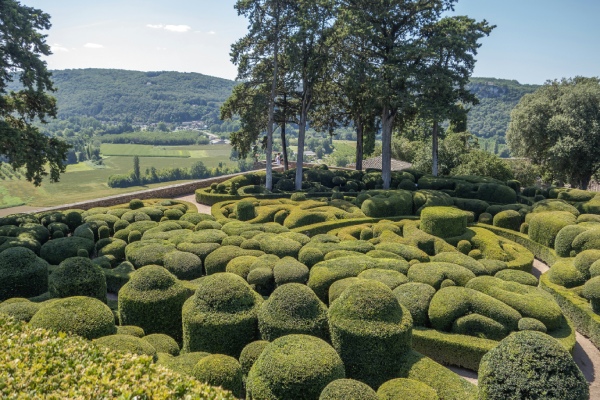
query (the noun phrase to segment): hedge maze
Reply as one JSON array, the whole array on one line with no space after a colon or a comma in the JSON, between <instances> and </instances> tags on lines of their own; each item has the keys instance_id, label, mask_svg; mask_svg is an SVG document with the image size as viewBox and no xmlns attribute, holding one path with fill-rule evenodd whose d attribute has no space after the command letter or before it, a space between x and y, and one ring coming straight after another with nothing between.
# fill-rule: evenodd
<instances>
[{"instance_id":1,"label":"hedge maze","mask_svg":"<svg viewBox=\"0 0 600 400\"><path fill-rule=\"evenodd\" d=\"M173 399L205 391L206 398L295 399L490 399L528 398L588 399L588 385L569 353L574 350L576 329L600 346L600 198L582 191L559 188L521 188L518 182L505 183L481 177L436 178L411 171L393 173L394 190L382 191L380 172L336 171L321 168L305 170L303 192L294 192L291 173L276 174L272 193L261 187L265 174L251 173L196 192L198 200L212 205L212 215L198 214L190 203L171 200L133 200L128 204L113 207L13 215L0 219L0 319L3 344L25 331L76 343L86 340L86 353L105 352L116 360L131 352L152 378L155 391ZM479 372L479 386L472 385L443 365L456 365ZM132 376L116 376L112 382L117 393L132 395ZM531 272L535 256L552 267L539 281ZM229 390L223 393L199 382ZM0 378L11 372L0 366Z\"/></svg>"}]
</instances>

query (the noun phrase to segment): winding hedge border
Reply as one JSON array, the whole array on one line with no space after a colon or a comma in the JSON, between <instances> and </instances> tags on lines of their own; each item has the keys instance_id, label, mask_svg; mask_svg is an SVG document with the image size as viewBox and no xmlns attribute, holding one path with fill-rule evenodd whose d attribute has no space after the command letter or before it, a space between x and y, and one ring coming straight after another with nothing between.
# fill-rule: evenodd
<instances>
[{"instance_id":1,"label":"winding hedge border","mask_svg":"<svg viewBox=\"0 0 600 400\"><path fill-rule=\"evenodd\" d=\"M588 301L582 298L572 291L562 286L550 282L546 272L540 278L540 287L552 294L564 313L573 323L578 331L590 339L595 346L600 348L600 316L593 311ZM533 241L523 234L500 228L479 224L478 226L488 229L499 235L516 242L524 246L534 253L535 256L551 267L555 263L561 259L554 250Z\"/></svg>"},{"instance_id":2,"label":"winding hedge border","mask_svg":"<svg viewBox=\"0 0 600 400\"><path fill-rule=\"evenodd\" d=\"M195 194L196 202L212 206L218 203L224 202L241 200L247 198L255 198L258 200L280 199L285 198L289 199L294 192L281 193L237 195L218 193L208 193L205 191L211 187L196 190ZM334 192L297 192L299 193L303 193L307 198L324 197L330 198Z\"/></svg>"}]
</instances>

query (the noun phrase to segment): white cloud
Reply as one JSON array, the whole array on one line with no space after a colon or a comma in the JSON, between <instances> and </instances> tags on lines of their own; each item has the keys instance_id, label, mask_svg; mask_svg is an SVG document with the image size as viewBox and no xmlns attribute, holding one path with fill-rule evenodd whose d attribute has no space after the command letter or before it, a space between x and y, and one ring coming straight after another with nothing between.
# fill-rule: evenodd
<instances>
[{"instance_id":1,"label":"white cloud","mask_svg":"<svg viewBox=\"0 0 600 400\"><path fill-rule=\"evenodd\" d=\"M65 47L62 46L58 44L55 44L51 45L51 50L53 53L64 52L69 52L69 50Z\"/></svg>"},{"instance_id":2,"label":"white cloud","mask_svg":"<svg viewBox=\"0 0 600 400\"><path fill-rule=\"evenodd\" d=\"M94 43L87 43L83 46L86 48L99 49L104 47L103 45Z\"/></svg>"},{"instance_id":3,"label":"white cloud","mask_svg":"<svg viewBox=\"0 0 600 400\"><path fill-rule=\"evenodd\" d=\"M187 25L167 25L163 27L165 28L163 29L174 32L181 32L179 33L188 32L191 28L191 27Z\"/></svg>"},{"instance_id":4,"label":"white cloud","mask_svg":"<svg viewBox=\"0 0 600 400\"><path fill-rule=\"evenodd\" d=\"M162 29L173 32L183 33L187 32L191 30L191 27L187 25L175 25L169 24L165 25L161 24L147 24L146 27L153 29Z\"/></svg>"},{"instance_id":5,"label":"white cloud","mask_svg":"<svg viewBox=\"0 0 600 400\"><path fill-rule=\"evenodd\" d=\"M207 32L207 34L212 35L216 35L216 32L211 30L212 31Z\"/></svg>"},{"instance_id":6,"label":"white cloud","mask_svg":"<svg viewBox=\"0 0 600 400\"><path fill-rule=\"evenodd\" d=\"M165 51L168 49L165 47L156 47L156 50L159 51Z\"/></svg>"}]
</instances>

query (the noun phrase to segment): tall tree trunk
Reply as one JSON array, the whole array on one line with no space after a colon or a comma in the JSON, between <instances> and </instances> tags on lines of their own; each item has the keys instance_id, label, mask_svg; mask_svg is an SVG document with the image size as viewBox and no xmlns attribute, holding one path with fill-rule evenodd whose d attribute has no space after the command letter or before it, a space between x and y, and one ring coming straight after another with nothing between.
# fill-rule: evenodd
<instances>
[{"instance_id":1,"label":"tall tree trunk","mask_svg":"<svg viewBox=\"0 0 600 400\"><path fill-rule=\"evenodd\" d=\"M437 119L434 119L433 125L432 138L432 175L434 176L438 176L438 123Z\"/></svg>"},{"instance_id":2,"label":"tall tree trunk","mask_svg":"<svg viewBox=\"0 0 600 400\"><path fill-rule=\"evenodd\" d=\"M303 166L303 162L305 141L306 119L305 104L304 106L304 99L301 112L299 128L298 139L297 162L296 168L295 185L296 190L302 190Z\"/></svg>"},{"instance_id":3,"label":"tall tree trunk","mask_svg":"<svg viewBox=\"0 0 600 400\"><path fill-rule=\"evenodd\" d=\"M288 157L287 149L286 136L286 123L284 120L281 125L281 136L283 151L282 149L284 161L284 169L285 171L289 170Z\"/></svg>"},{"instance_id":4,"label":"tall tree trunk","mask_svg":"<svg viewBox=\"0 0 600 400\"><path fill-rule=\"evenodd\" d=\"M273 137L274 116L275 100L277 84L278 69L279 33L279 2L276 2L275 21L275 39L274 48L273 71L273 77L269 102L269 119L267 127L267 138L266 161L266 181L265 185L267 190L272 190L273 186L272 167Z\"/></svg>"},{"instance_id":5,"label":"tall tree trunk","mask_svg":"<svg viewBox=\"0 0 600 400\"><path fill-rule=\"evenodd\" d=\"M395 116L395 112L387 106L384 106L382 114L382 170L383 188L387 190L390 188L391 180L391 140L392 132Z\"/></svg>"},{"instance_id":6,"label":"tall tree trunk","mask_svg":"<svg viewBox=\"0 0 600 400\"><path fill-rule=\"evenodd\" d=\"M356 158L355 169L362 172L363 166L362 168L363 158L363 126L362 122L359 117L356 122L357 139L356 154Z\"/></svg>"}]
</instances>

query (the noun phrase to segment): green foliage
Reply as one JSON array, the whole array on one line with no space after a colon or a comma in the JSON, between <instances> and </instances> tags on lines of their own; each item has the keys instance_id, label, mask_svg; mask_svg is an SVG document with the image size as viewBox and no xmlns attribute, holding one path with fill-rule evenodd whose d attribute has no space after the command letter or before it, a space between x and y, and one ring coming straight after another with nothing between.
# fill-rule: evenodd
<instances>
[{"instance_id":1,"label":"green foliage","mask_svg":"<svg viewBox=\"0 0 600 400\"><path fill-rule=\"evenodd\" d=\"M13 301L5 301L0 304L0 314L5 314L13 318L18 321L29 322L35 313L41 309L41 305L22 298L13 298Z\"/></svg>"},{"instance_id":2,"label":"green foliage","mask_svg":"<svg viewBox=\"0 0 600 400\"><path fill-rule=\"evenodd\" d=\"M390 289L382 283L369 280L359 280L343 292L338 299L331 304L329 311L329 320L332 344L344 362L347 376L364 382L372 387L376 387L395 376L402 355L411 349L412 320L409 310L402 307Z\"/></svg>"},{"instance_id":3,"label":"green foliage","mask_svg":"<svg viewBox=\"0 0 600 400\"><path fill-rule=\"evenodd\" d=\"M30 326L0 316L0 323L3 333L2 337L4 362L0 363L0 380L6 383L0 390L2 397L30 398L32 390L59 398L79 397L84 398L92 398L99 393L111 393L114 397L133 398L163 398L182 399L187 396L218 400L233 399L232 395L169 371L153 363L151 357L126 355L103 348L81 338L57 334L41 329L34 329ZM23 354L28 354L29 366L14 367L22 362ZM35 369L39 364L45 367Z\"/></svg>"},{"instance_id":4,"label":"green foliage","mask_svg":"<svg viewBox=\"0 0 600 400\"><path fill-rule=\"evenodd\" d=\"M319 400L333 400L350 399L373 400L378 400L379 398L374 390L364 383L351 379L338 379L331 382L324 388L319 397Z\"/></svg>"},{"instance_id":5,"label":"green foliage","mask_svg":"<svg viewBox=\"0 0 600 400\"><path fill-rule=\"evenodd\" d=\"M429 386L421 382L415 380L403 378L398 378L387 381L379 387L377 393L379 400L392 400L408 398L416 400L438 400L439 398L436 391Z\"/></svg>"},{"instance_id":6,"label":"green foliage","mask_svg":"<svg viewBox=\"0 0 600 400\"><path fill-rule=\"evenodd\" d=\"M164 267L179 279L191 280L201 277L203 272L201 258L192 253L180 251L172 251L164 255Z\"/></svg>"},{"instance_id":7,"label":"green foliage","mask_svg":"<svg viewBox=\"0 0 600 400\"><path fill-rule=\"evenodd\" d=\"M385 192L371 197L363 202L362 201L361 210L366 216L378 218L408 215L412 215L413 205L412 193L404 190L398 190L396 191Z\"/></svg>"},{"instance_id":8,"label":"green foliage","mask_svg":"<svg viewBox=\"0 0 600 400\"><path fill-rule=\"evenodd\" d=\"M71 257L77 257L80 249L87 250L88 254L92 254L95 248L94 241L86 238L75 236L70 236L51 240L45 243L41 248L40 253L40 257L44 259L53 265L58 265L63 261Z\"/></svg>"},{"instance_id":9,"label":"green foliage","mask_svg":"<svg viewBox=\"0 0 600 400\"><path fill-rule=\"evenodd\" d=\"M317 399L325 387L331 382L345 377L344 364L334 349L322 339L306 335L288 335L277 339L266 346L250 370L247 381L247 397L254 400L271 399L292 399L296 398ZM295 371L291 375L289 371Z\"/></svg>"},{"instance_id":10,"label":"green foliage","mask_svg":"<svg viewBox=\"0 0 600 400\"><path fill-rule=\"evenodd\" d=\"M193 376L199 381L215 387L221 387L225 390L231 391L236 398L244 398L243 378L242 371L240 364L235 358L220 354L211 354L199 360L193 369Z\"/></svg>"},{"instance_id":11,"label":"green foliage","mask_svg":"<svg viewBox=\"0 0 600 400\"><path fill-rule=\"evenodd\" d=\"M289 283L297 283L306 284L309 276L309 268L292 257L285 257L276 263L275 264L273 270L275 285L280 286Z\"/></svg>"},{"instance_id":12,"label":"green foliage","mask_svg":"<svg viewBox=\"0 0 600 400\"><path fill-rule=\"evenodd\" d=\"M128 335L129 335L141 338L145 336L145 333L143 329L139 327L131 325L120 325L122 326L117 326L117 334Z\"/></svg>"},{"instance_id":13,"label":"green foliage","mask_svg":"<svg viewBox=\"0 0 600 400\"><path fill-rule=\"evenodd\" d=\"M120 325L134 325L143 328L146 334L161 333L167 334L180 342L182 338L181 326L182 322L180 311L185 301L189 296L188 292L176 278L164 268L156 265L150 265L141 268L131 274L130 280L120 289L118 302Z\"/></svg>"},{"instance_id":14,"label":"green foliage","mask_svg":"<svg viewBox=\"0 0 600 400\"><path fill-rule=\"evenodd\" d=\"M239 361L241 365L243 375L247 376L251 368L254 364L264 349L270 342L263 340L258 340L250 343L245 346L240 355Z\"/></svg>"},{"instance_id":15,"label":"green foliage","mask_svg":"<svg viewBox=\"0 0 600 400\"><path fill-rule=\"evenodd\" d=\"M109 335L94 339L94 343L99 346L120 352L138 355L145 355L154 358L155 360L157 351L149 342L142 338L140 338L130 335L115 334L113 335Z\"/></svg>"},{"instance_id":16,"label":"green foliage","mask_svg":"<svg viewBox=\"0 0 600 400\"><path fill-rule=\"evenodd\" d=\"M555 241L554 248L558 256L565 257L569 257L573 249L572 244L576 237L580 234L588 230L586 227L578 225L567 225L559 231L556 236Z\"/></svg>"},{"instance_id":17,"label":"green foliage","mask_svg":"<svg viewBox=\"0 0 600 400\"><path fill-rule=\"evenodd\" d=\"M502 341L499 345L484 356L479 369L479 391L481 399L506 399L539 398L570 400L581 400L589 398L589 390L585 378L568 352L563 346L551 337L539 332L529 331L515 333ZM533 375L530 371L537 371Z\"/></svg>"},{"instance_id":18,"label":"green foliage","mask_svg":"<svg viewBox=\"0 0 600 400\"><path fill-rule=\"evenodd\" d=\"M104 336L116 333L115 319L113 314L109 307L101 301L94 298L79 296L55 300L42 307L30 320L30 325L35 328L41 328L78 335L90 340Z\"/></svg>"},{"instance_id":19,"label":"green foliage","mask_svg":"<svg viewBox=\"0 0 600 400\"><path fill-rule=\"evenodd\" d=\"M245 346L256 339L258 335L257 316L257 310L262 302L262 297L257 293L253 291L243 278L231 273L218 273L200 279L196 293L185 302L182 312L183 322L183 346L182 350L186 352L201 351L231 355L237 357Z\"/></svg>"},{"instance_id":20,"label":"green foliage","mask_svg":"<svg viewBox=\"0 0 600 400\"><path fill-rule=\"evenodd\" d=\"M421 213L421 220L420 229L432 235L443 238L458 236L462 235L465 231L467 224L467 216L463 211L447 207L426 207Z\"/></svg>"},{"instance_id":21,"label":"green foliage","mask_svg":"<svg viewBox=\"0 0 600 400\"><path fill-rule=\"evenodd\" d=\"M165 240L144 240L131 243L126 247L125 251L126 259L133 264L135 268L140 268L146 265L163 265L166 254L175 250L175 245Z\"/></svg>"},{"instance_id":22,"label":"green foliage","mask_svg":"<svg viewBox=\"0 0 600 400\"><path fill-rule=\"evenodd\" d=\"M456 285L465 286L471 279L475 278L475 274L465 267L456 264L445 262L432 262L428 263L419 263L411 266L407 275L410 281L425 283L435 288L436 290L440 288L443 282L448 279L453 281Z\"/></svg>"},{"instance_id":23,"label":"green foliage","mask_svg":"<svg viewBox=\"0 0 600 400\"><path fill-rule=\"evenodd\" d=\"M529 225L528 233L530 238L536 242L548 247L553 248L555 243L555 239L561 229L569 225L574 225L576 221L576 217L571 213L564 211L554 211L552 212L541 212L532 214L528 221Z\"/></svg>"},{"instance_id":24,"label":"green foliage","mask_svg":"<svg viewBox=\"0 0 600 400\"><path fill-rule=\"evenodd\" d=\"M536 287L538 286L538 279L533 275L529 273L522 271L509 269L505 269L495 273L494 277L510 282L516 282L525 285Z\"/></svg>"},{"instance_id":25,"label":"green foliage","mask_svg":"<svg viewBox=\"0 0 600 400\"><path fill-rule=\"evenodd\" d=\"M493 225L501 228L510 229L515 231L519 231L522 222L522 218L521 214L516 211L512 210L506 210L498 213L494 216L493 221Z\"/></svg>"},{"instance_id":26,"label":"green foliage","mask_svg":"<svg viewBox=\"0 0 600 400\"><path fill-rule=\"evenodd\" d=\"M511 114L511 122L506 136L509 146L515 155L528 157L534 160L556 179L569 182L572 187L586 189L593 174L597 172L600 158L600 132L597 127L598 119L598 99L600 99L600 81L596 78L579 77L568 79L549 81L535 92L522 98Z\"/></svg>"},{"instance_id":27,"label":"green foliage","mask_svg":"<svg viewBox=\"0 0 600 400\"><path fill-rule=\"evenodd\" d=\"M93 263L89 258L79 257L73 257L65 260L56 268L50 276L48 282L48 290L51 296L61 298L76 296L86 296L95 298L105 303L107 302L107 290L106 279L102 269Z\"/></svg>"},{"instance_id":28,"label":"green foliage","mask_svg":"<svg viewBox=\"0 0 600 400\"><path fill-rule=\"evenodd\" d=\"M460 164L451 171L452 175L475 175L489 177L503 181L512 180L514 176L508 163L496 155L484 150L472 150L460 157ZM491 198L481 198L482 200L493 201Z\"/></svg>"},{"instance_id":29,"label":"green foliage","mask_svg":"<svg viewBox=\"0 0 600 400\"><path fill-rule=\"evenodd\" d=\"M279 337L291 334L303 334L315 336L325 340L329 338L327 314L327 307L318 298L310 288L303 284L295 283L289 283L277 288L261 306L257 314L260 333L263 340L272 341Z\"/></svg>"},{"instance_id":30,"label":"green foliage","mask_svg":"<svg viewBox=\"0 0 600 400\"><path fill-rule=\"evenodd\" d=\"M428 313L429 305L436 291L433 287L427 284L415 282L410 282L399 286L393 290L393 292L399 303L410 311L413 321L413 326L429 326L429 320Z\"/></svg>"},{"instance_id":31,"label":"green foliage","mask_svg":"<svg viewBox=\"0 0 600 400\"><path fill-rule=\"evenodd\" d=\"M48 263L42 259L36 256L35 252L23 247L13 247L0 252L0 279L2 283L0 287L0 301L15 297L32 297L37 296L47 291L48 285Z\"/></svg>"},{"instance_id":32,"label":"green foliage","mask_svg":"<svg viewBox=\"0 0 600 400\"><path fill-rule=\"evenodd\" d=\"M264 254L262 251L252 250L245 250L239 247L230 245L225 245L216 249L206 256L204 263L206 274L209 275L221 272L225 272L228 263L235 258L242 256L253 256L257 257Z\"/></svg>"}]
</instances>

